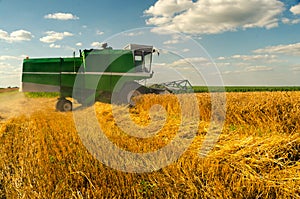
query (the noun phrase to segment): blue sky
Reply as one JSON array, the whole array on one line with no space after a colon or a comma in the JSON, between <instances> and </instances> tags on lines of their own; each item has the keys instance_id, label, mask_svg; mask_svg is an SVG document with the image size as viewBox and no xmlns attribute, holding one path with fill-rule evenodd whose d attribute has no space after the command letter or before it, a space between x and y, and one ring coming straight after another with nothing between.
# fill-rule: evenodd
<instances>
[{"instance_id":1,"label":"blue sky","mask_svg":"<svg viewBox=\"0 0 300 199\"><path fill-rule=\"evenodd\" d=\"M0 87L19 86L22 66L22 59L26 57L61 57L72 56L73 51L88 48L96 48L104 41L108 42L113 48L122 48L126 42L130 42L153 45L161 50L161 55L154 59L153 68L158 75L154 78L160 81L178 78L174 75L179 72L181 77L195 79L195 66L200 71L204 81L192 81L196 84L204 84L217 77L221 78L225 85L287 85L300 86L300 4L298 0L197 0L149 0L145 1L137 0L124 1L94 0L83 1L73 0L60 1L56 0L30 0L26 1L14 0L0 0Z\"/></svg>"}]
</instances>

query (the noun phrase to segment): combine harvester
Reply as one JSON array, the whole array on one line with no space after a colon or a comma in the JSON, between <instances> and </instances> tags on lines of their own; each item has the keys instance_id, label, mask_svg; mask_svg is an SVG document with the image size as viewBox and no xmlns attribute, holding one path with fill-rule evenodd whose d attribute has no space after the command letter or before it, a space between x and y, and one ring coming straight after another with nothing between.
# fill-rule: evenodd
<instances>
[{"instance_id":1,"label":"combine harvester","mask_svg":"<svg viewBox=\"0 0 300 199\"><path fill-rule=\"evenodd\" d=\"M22 81L22 92L59 92L60 96L56 105L56 109L60 111L72 111L72 102L65 98L73 98L79 103L85 105L91 105L96 99L102 95L115 95L119 103L130 104L134 104L132 98L141 94L154 93L159 94L168 92L173 93L177 93L192 92L191 84L186 80L175 81L161 84L157 84L151 87L147 87L138 83L138 81L149 79L153 77L153 72L151 68L152 60L152 56L157 50L151 46L132 44L127 45L124 49L116 49L108 48L106 43L102 49L95 49L79 51L81 56L75 58L75 52L73 57L61 58L37 58L31 59L27 58L23 60Z\"/></svg>"}]
</instances>

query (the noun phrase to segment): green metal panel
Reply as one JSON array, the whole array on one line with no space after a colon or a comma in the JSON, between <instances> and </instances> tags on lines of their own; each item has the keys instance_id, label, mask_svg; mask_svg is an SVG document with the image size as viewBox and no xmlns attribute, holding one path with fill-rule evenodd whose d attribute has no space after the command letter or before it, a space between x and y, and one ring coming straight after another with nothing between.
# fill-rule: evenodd
<instances>
[{"instance_id":1,"label":"green metal panel","mask_svg":"<svg viewBox=\"0 0 300 199\"><path fill-rule=\"evenodd\" d=\"M132 51L128 50L116 50L107 49L103 50L96 50L89 52L85 55L85 62L86 72L126 72L134 68L134 63Z\"/></svg>"},{"instance_id":2,"label":"green metal panel","mask_svg":"<svg viewBox=\"0 0 300 199\"><path fill-rule=\"evenodd\" d=\"M82 58L77 57L75 58L55 58L33 59L25 59L23 62L23 69L22 82L26 82L42 84L55 85L68 86L72 87L76 76L76 74L64 74L60 75L60 72L67 73L77 72L82 64Z\"/></svg>"},{"instance_id":3,"label":"green metal panel","mask_svg":"<svg viewBox=\"0 0 300 199\"><path fill-rule=\"evenodd\" d=\"M110 54L108 53L104 53L107 51L99 51L99 53L98 54L94 53L90 53L86 56L85 57L85 72L110 72L109 68L110 60Z\"/></svg>"},{"instance_id":4,"label":"green metal panel","mask_svg":"<svg viewBox=\"0 0 300 199\"><path fill-rule=\"evenodd\" d=\"M22 82L32 83L41 84L50 85L59 86L60 84L60 75L58 74L23 74L22 77Z\"/></svg>"},{"instance_id":5,"label":"green metal panel","mask_svg":"<svg viewBox=\"0 0 300 199\"><path fill-rule=\"evenodd\" d=\"M80 67L82 63L82 58L80 57L77 57L73 58L53 58L33 59L24 59L23 64L23 72L53 72L51 73L58 72L77 72Z\"/></svg>"},{"instance_id":6,"label":"green metal panel","mask_svg":"<svg viewBox=\"0 0 300 199\"><path fill-rule=\"evenodd\" d=\"M82 58L83 57L75 57L73 58L62 58L61 61L61 71L64 72L77 72L83 63Z\"/></svg>"},{"instance_id":7,"label":"green metal panel","mask_svg":"<svg viewBox=\"0 0 300 199\"><path fill-rule=\"evenodd\" d=\"M75 81L76 75L77 74L61 74L60 79L60 83L62 87L73 87Z\"/></svg>"},{"instance_id":8,"label":"green metal panel","mask_svg":"<svg viewBox=\"0 0 300 199\"><path fill-rule=\"evenodd\" d=\"M60 72L60 65L61 59L59 58L45 58L41 59L24 59L23 64L23 72Z\"/></svg>"},{"instance_id":9,"label":"green metal panel","mask_svg":"<svg viewBox=\"0 0 300 199\"><path fill-rule=\"evenodd\" d=\"M111 56L111 61L112 63L110 65L110 71L115 72L127 72L131 70L135 67L134 62L134 60L133 55L131 51L119 50L120 51L115 51Z\"/></svg>"}]
</instances>

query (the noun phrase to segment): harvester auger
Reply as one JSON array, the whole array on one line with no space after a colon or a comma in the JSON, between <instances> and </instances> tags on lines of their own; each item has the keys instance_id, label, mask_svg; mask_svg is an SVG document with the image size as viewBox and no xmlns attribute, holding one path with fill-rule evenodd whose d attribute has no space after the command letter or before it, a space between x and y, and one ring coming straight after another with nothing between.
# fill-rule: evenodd
<instances>
[{"instance_id":1,"label":"harvester auger","mask_svg":"<svg viewBox=\"0 0 300 199\"><path fill-rule=\"evenodd\" d=\"M59 92L60 96L56 105L56 109L60 111L72 111L72 102L66 98L72 98L82 105L90 105L101 95L106 95L117 94L117 99L118 103L133 104L132 98L137 95L149 93L164 93L165 88L154 88L143 86L137 81L152 78L154 72L151 70L152 56L157 50L152 46L133 44L129 44L122 49L113 49L104 45L104 49L93 49L80 51L79 56L75 58L75 52L73 57L59 58L27 58L23 60L22 81L22 92Z\"/></svg>"}]
</instances>

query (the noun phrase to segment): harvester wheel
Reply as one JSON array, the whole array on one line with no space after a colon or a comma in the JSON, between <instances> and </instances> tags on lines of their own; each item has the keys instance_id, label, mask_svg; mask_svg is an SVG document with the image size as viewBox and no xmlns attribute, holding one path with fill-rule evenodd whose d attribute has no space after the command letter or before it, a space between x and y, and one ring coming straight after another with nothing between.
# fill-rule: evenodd
<instances>
[{"instance_id":1,"label":"harvester wheel","mask_svg":"<svg viewBox=\"0 0 300 199\"><path fill-rule=\"evenodd\" d=\"M142 95L142 93L137 89L138 90L133 90L128 93L127 96L127 101L129 105L134 106L135 104L134 98L140 95Z\"/></svg>"},{"instance_id":2,"label":"harvester wheel","mask_svg":"<svg viewBox=\"0 0 300 199\"><path fill-rule=\"evenodd\" d=\"M136 102L135 102L133 98L146 93L146 92L142 85L141 85L137 83L129 83L125 85L124 86L122 89L119 94L119 101L124 104L128 104L132 106L134 106Z\"/></svg>"},{"instance_id":3,"label":"harvester wheel","mask_svg":"<svg viewBox=\"0 0 300 199\"><path fill-rule=\"evenodd\" d=\"M64 99L59 99L59 100L56 105L56 109L59 111L64 112L72 111L72 102L68 100Z\"/></svg>"}]
</instances>

